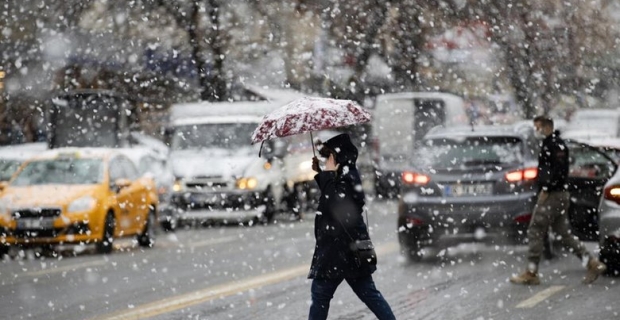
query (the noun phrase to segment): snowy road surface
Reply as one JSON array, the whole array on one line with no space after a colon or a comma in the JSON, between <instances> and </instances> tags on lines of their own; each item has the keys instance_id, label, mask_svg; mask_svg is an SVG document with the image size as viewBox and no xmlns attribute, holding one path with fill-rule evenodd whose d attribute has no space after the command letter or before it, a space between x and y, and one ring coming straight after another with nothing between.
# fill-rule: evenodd
<instances>
[{"instance_id":1,"label":"snowy road surface","mask_svg":"<svg viewBox=\"0 0 620 320\"><path fill-rule=\"evenodd\" d=\"M117 241L115 253L106 256L86 252L73 256L34 258L30 256L0 262L0 319L307 319L310 283L306 278L313 248L313 215L302 222L282 222L274 225L249 227L229 226L181 230L173 234L160 234L155 249L145 250L135 247L131 240ZM396 234L396 202L375 201L370 205L372 233L379 255L379 268L374 277L378 287L392 307L398 319L468 319L472 320L509 319L594 319L599 320L620 319L620 308L616 299L620 295L619 278L603 277L589 287L579 282L585 271L574 256L560 257L542 264L543 282L540 286L516 286L508 283L509 275L522 271L525 246L504 246L498 247L475 244L462 245L429 257L420 263L407 263L399 256ZM367 309L344 283L335 294L330 311L330 319L374 319ZM588 243L589 249L595 249L595 243Z\"/></svg>"}]
</instances>

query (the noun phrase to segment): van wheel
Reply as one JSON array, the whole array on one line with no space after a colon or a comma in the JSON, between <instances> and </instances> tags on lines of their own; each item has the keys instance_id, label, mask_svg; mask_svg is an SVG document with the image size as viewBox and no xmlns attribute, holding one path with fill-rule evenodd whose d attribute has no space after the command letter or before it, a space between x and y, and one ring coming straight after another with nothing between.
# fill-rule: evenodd
<instances>
[{"instance_id":1,"label":"van wheel","mask_svg":"<svg viewBox=\"0 0 620 320\"><path fill-rule=\"evenodd\" d=\"M113 249L114 235L115 223L115 219L113 213L109 212L106 216L104 223L104 227L102 239L96 244L96 248L97 252L103 254L107 254L111 253Z\"/></svg>"},{"instance_id":2,"label":"van wheel","mask_svg":"<svg viewBox=\"0 0 620 320\"><path fill-rule=\"evenodd\" d=\"M264 224L265 223L269 223L273 221L276 211L275 196L274 198L273 193L270 186L265 193L263 197L265 208L263 219Z\"/></svg>"},{"instance_id":3,"label":"van wheel","mask_svg":"<svg viewBox=\"0 0 620 320\"><path fill-rule=\"evenodd\" d=\"M145 247L152 248L155 243L155 228L156 224L155 219L155 209L149 209L146 222L144 226L143 231L138 235L137 239L140 246Z\"/></svg>"}]
</instances>

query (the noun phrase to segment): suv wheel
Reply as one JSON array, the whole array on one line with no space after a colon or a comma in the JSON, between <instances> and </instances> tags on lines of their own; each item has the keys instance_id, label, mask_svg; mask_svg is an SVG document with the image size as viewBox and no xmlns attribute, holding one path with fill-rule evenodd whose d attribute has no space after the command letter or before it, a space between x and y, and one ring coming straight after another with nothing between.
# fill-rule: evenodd
<instances>
[{"instance_id":1,"label":"suv wheel","mask_svg":"<svg viewBox=\"0 0 620 320\"><path fill-rule=\"evenodd\" d=\"M417 262L421 261L423 257L422 253L422 249L421 245L417 242L413 242L408 239L406 239L406 235L399 233L399 240L400 244L401 252L404 256L409 262Z\"/></svg>"}]
</instances>

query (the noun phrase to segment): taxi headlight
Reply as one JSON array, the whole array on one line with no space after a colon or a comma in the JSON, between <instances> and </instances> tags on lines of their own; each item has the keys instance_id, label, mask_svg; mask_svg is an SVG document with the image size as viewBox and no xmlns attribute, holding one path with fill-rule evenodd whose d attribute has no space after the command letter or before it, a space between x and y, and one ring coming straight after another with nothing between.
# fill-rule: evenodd
<instances>
[{"instance_id":1,"label":"taxi headlight","mask_svg":"<svg viewBox=\"0 0 620 320\"><path fill-rule=\"evenodd\" d=\"M257 187L258 183L257 179L255 178L241 178L237 180L236 185L238 189L246 190L251 190Z\"/></svg>"},{"instance_id":2,"label":"taxi headlight","mask_svg":"<svg viewBox=\"0 0 620 320\"><path fill-rule=\"evenodd\" d=\"M96 200L92 197L88 196L84 196L86 197L79 198L70 203L68 207L68 213L87 211L91 210L95 207L96 203Z\"/></svg>"}]
</instances>

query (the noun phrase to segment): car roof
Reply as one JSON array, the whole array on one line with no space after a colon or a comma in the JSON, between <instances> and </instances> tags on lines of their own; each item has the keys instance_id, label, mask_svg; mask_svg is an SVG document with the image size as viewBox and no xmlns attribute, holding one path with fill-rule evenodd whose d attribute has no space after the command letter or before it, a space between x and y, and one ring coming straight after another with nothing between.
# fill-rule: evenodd
<instances>
[{"instance_id":1,"label":"car roof","mask_svg":"<svg viewBox=\"0 0 620 320\"><path fill-rule=\"evenodd\" d=\"M162 156L158 153L151 149L144 147L139 147L137 148L121 148L115 149L119 153L124 155L134 162L135 165L139 167L140 159L146 156L150 156L155 159L160 160L166 160L166 158Z\"/></svg>"},{"instance_id":2,"label":"car roof","mask_svg":"<svg viewBox=\"0 0 620 320\"><path fill-rule=\"evenodd\" d=\"M47 143L41 142L36 143L26 143L22 144L5 146L0 148L0 159L5 159L25 161L43 152L47 149Z\"/></svg>"},{"instance_id":3,"label":"car roof","mask_svg":"<svg viewBox=\"0 0 620 320\"><path fill-rule=\"evenodd\" d=\"M236 101L210 102L206 101L186 103L173 104L170 109L170 122L177 125L182 121L190 121L194 118L237 116L247 116L256 117L260 120L265 115L273 111L298 98L306 96L304 93L290 89L282 89L274 88L270 89L253 86L246 86L246 89L254 94L260 100L250 101Z\"/></svg>"},{"instance_id":4,"label":"car roof","mask_svg":"<svg viewBox=\"0 0 620 320\"><path fill-rule=\"evenodd\" d=\"M54 159L62 157L87 158L95 158L108 159L116 155L121 154L118 149L106 148L87 148L69 147L65 147L67 148L62 148L47 150L32 158L31 160L39 160Z\"/></svg>"},{"instance_id":5,"label":"car roof","mask_svg":"<svg viewBox=\"0 0 620 320\"><path fill-rule=\"evenodd\" d=\"M424 138L425 139L456 138L455 137L465 138L472 137L507 137L505 136L524 138L533 134L534 130L532 126L524 123L513 125L497 125L471 126L443 127L436 127L430 130Z\"/></svg>"},{"instance_id":6,"label":"car roof","mask_svg":"<svg viewBox=\"0 0 620 320\"><path fill-rule=\"evenodd\" d=\"M198 125L207 124L218 124L241 123L254 123L258 124L262 120L262 116L238 115L236 116L208 116L179 119L173 122L174 126Z\"/></svg>"}]
</instances>

